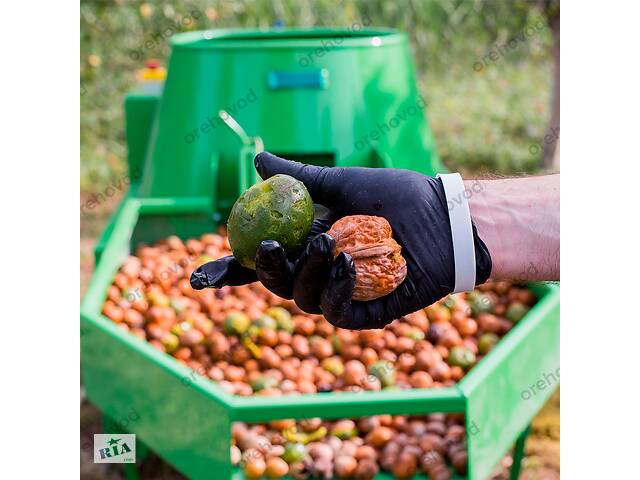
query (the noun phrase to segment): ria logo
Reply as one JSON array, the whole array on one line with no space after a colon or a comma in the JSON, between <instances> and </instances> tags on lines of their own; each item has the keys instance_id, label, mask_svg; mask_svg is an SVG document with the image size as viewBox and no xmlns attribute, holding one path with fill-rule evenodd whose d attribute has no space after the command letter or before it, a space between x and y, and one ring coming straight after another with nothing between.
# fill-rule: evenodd
<instances>
[{"instance_id":1,"label":"ria logo","mask_svg":"<svg viewBox=\"0 0 640 480\"><path fill-rule=\"evenodd\" d=\"M135 434L94 434L94 463L135 463L136 453L136 449Z\"/></svg>"}]
</instances>

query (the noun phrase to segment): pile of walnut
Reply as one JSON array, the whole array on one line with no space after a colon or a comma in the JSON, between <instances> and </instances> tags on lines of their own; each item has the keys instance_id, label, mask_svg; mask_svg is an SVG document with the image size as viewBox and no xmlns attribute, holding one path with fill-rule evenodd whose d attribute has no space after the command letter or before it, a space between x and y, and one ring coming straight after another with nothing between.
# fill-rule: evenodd
<instances>
[{"instance_id":1,"label":"pile of walnut","mask_svg":"<svg viewBox=\"0 0 640 480\"><path fill-rule=\"evenodd\" d=\"M449 386L460 380L528 310L536 299L530 291L504 282L483 285L472 293L452 295L422 310L397 320L381 330L350 331L333 327L322 316L302 313L293 303L273 295L260 284L195 291L190 286L188 278L195 266L230 253L228 242L223 234L206 234L199 238L182 241L174 236L151 246L141 246L125 261L108 292L102 313L134 335L146 340L157 349L168 353L193 370L218 382L225 390L238 395L273 395L335 391L379 390L383 388L423 388Z\"/></svg>"},{"instance_id":2,"label":"pile of walnut","mask_svg":"<svg viewBox=\"0 0 640 480\"><path fill-rule=\"evenodd\" d=\"M260 284L195 291L189 285L190 274L199 265L231 253L224 231L217 234L207 234L184 242L174 235L152 246L141 246L123 264L109 289L102 313L123 328L192 369L195 373L183 379L185 384L210 378L230 393L238 395L280 395L305 393L441 387L455 385L527 312L536 301L531 291L505 282L482 285L471 293L451 295L424 309L396 320L382 330L350 331L333 327L322 316L303 313L291 302L273 295ZM371 461L361 452L370 451L369 430L361 428L364 438L355 436L352 443L361 451L351 457L334 454L333 469L347 471L355 465L349 458L357 460L355 478L369 478L364 470L391 469L394 462L384 462L397 447L379 448ZM411 467L421 458L409 437L421 435L406 431L402 418L381 416L378 420L394 440L390 445L402 444L393 455L405 455L399 465ZM439 418L441 438L460 430L442 417L432 417L410 425L428 425ZM284 464L264 456L265 468L284 470ZM461 464L446 447L434 449L442 457ZM316 448L328 452L323 443L330 437L321 441ZM430 478L448 478L444 472ZM237 446L244 451L243 444L236 438ZM307 453L314 459L315 448Z\"/></svg>"},{"instance_id":3,"label":"pile of walnut","mask_svg":"<svg viewBox=\"0 0 640 480\"><path fill-rule=\"evenodd\" d=\"M466 474L467 468L466 437L463 416L456 414L447 415L439 413L421 417L381 415L352 420L324 421L318 418L298 421L290 420L280 420L258 425L235 423L233 427L232 463L242 467L247 478L280 478L286 475L296 479L319 478L354 478L360 480L372 479L381 469L400 479L412 478L419 470L425 473L433 480L448 480L453 476L447 462L461 475Z\"/></svg>"}]
</instances>

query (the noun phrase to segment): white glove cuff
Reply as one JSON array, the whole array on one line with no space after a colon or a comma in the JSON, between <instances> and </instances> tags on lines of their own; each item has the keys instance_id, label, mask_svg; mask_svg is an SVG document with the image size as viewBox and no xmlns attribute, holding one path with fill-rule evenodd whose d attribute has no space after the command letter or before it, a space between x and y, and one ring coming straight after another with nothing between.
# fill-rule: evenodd
<instances>
[{"instance_id":1,"label":"white glove cuff","mask_svg":"<svg viewBox=\"0 0 640 480\"><path fill-rule=\"evenodd\" d=\"M451 231L454 257L455 279L454 293L474 290L476 278L476 266L474 240L468 200L468 195L461 176L458 172L449 174L438 174L437 176L442 182L447 202Z\"/></svg>"}]
</instances>

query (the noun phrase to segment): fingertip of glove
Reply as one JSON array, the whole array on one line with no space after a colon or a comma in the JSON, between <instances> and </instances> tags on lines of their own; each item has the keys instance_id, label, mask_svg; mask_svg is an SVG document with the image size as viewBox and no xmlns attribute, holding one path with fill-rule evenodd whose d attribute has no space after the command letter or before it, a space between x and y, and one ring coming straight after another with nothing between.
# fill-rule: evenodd
<instances>
[{"instance_id":1,"label":"fingertip of glove","mask_svg":"<svg viewBox=\"0 0 640 480\"><path fill-rule=\"evenodd\" d=\"M338 281L340 281L351 278L355 281L355 266L352 258L349 254L345 252L341 252L336 258L332 272L332 278Z\"/></svg>"},{"instance_id":2,"label":"fingertip of glove","mask_svg":"<svg viewBox=\"0 0 640 480\"><path fill-rule=\"evenodd\" d=\"M286 257L286 253L280 243L274 240L266 240L261 242L260 246L256 253L255 260L256 266L261 267L270 266L281 263Z\"/></svg>"},{"instance_id":3,"label":"fingertip of glove","mask_svg":"<svg viewBox=\"0 0 640 480\"><path fill-rule=\"evenodd\" d=\"M257 171L262 179L266 179L278 173L276 167L277 163L284 160L269 152L263 151L255 156L254 161L254 165Z\"/></svg>"},{"instance_id":4,"label":"fingertip of glove","mask_svg":"<svg viewBox=\"0 0 640 480\"><path fill-rule=\"evenodd\" d=\"M274 240L265 240L261 242L258 252L259 251L260 251L264 253L271 253L278 250L282 248L278 241Z\"/></svg>"},{"instance_id":5,"label":"fingertip of glove","mask_svg":"<svg viewBox=\"0 0 640 480\"><path fill-rule=\"evenodd\" d=\"M317 254L324 256L332 256L335 248L335 240L329 235L325 232L326 233L321 233L314 237L309 244L309 251L313 251Z\"/></svg>"},{"instance_id":6,"label":"fingertip of glove","mask_svg":"<svg viewBox=\"0 0 640 480\"><path fill-rule=\"evenodd\" d=\"M342 328L351 328L351 324L353 319L352 302L352 296L355 283L355 269L351 256L344 252L341 252L333 263L327 285L323 291L321 297L321 308L326 319L335 326Z\"/></svg>"},{"instance_id":7,"label":"fingertip of glove","mask_svg":"<svg viewBox=\"0 0 640 480\"><path fill-rule=\"evenodd\" d=\"M203 267L199 267L193 271L190 277L190 283L191 287L195 290L201 290L211 285L207 273L201 268Z\"/></svg>"},{"instance_id":8,"label":"fingertip of glove","mask_svg":"<svg viewBox=\"0 0 640 480\"><path fill-rule=\"evenodd\" d=\"M264 159L266 156L271 155L267 152L263 151L255 156L254 159L254 165L256 170L263 179L265 178L264 175L263 165Z\"/></svg>"}]
</instances>

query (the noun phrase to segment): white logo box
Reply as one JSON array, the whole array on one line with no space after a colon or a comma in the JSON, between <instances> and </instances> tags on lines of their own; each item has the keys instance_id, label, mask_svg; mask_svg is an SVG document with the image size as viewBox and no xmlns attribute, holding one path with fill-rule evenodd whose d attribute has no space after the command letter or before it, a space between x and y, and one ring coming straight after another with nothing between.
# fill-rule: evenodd
<instances>
[{"instance_id":1,"label":"white logo box","mask_svg":"<svg viewBox=\"0 0 640 480\"><path fill-rule=\"evenodd\" d=\"M136 445L135 434L94 434L94 463L135 463L136 459Z\"/></svg>"}]
</instances>

